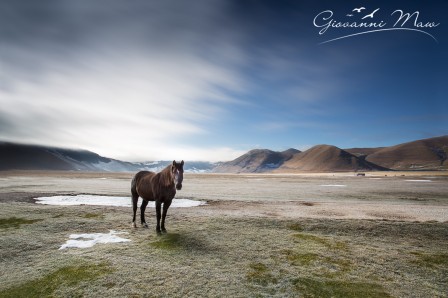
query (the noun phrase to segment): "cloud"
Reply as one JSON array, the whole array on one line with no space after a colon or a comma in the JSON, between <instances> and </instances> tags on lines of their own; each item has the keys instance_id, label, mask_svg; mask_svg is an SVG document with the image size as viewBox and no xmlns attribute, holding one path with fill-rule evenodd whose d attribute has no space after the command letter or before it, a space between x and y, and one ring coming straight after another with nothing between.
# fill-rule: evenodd
<instances>
[{"instance_id":1,"label":"cloud","mask_svg":"<svg viewBox=\"0 0 448 298\"><path fill-rule=\"evenodd\" d=\"M407 111L426 110L418 97L434 92L432 110L442 102L443 87L437 78L443 78L442 47L427 49L419 54L432 58L416 64L414 52L397 50L401 40L390 44L390 37L381 37L381 41L367 38L321 46L311 17L325 4L308 4L286 1L281 2L209 0L182 1L110 0L42 0L38 1L17 0L0 2L0 140L88 149L110 157L131 160L169 159L173 158L225 160L234 158L242 146L233 144L236 149L227 148L228 144L252 143L280 147L300 137L305 144L315 143L317 136L326 140L338 130L348 134L366 135L366 130L357 124L362 117L383 119L391 109L376 108L393 104ZM387 100L392 96L416 101L417 105L398 105L399 100ZM419 77L409 75L429 69L428 76ZM406 131L416 129L406 125ZM434 126L427 123L425 130Z\"/></svg>"},{"instance_id":2,"label":"cloud","mask_svg":"<svg viewBox=\"0 0 448 298\"><path fill-rule=\"evenodd\" d=\"M236 63L241 60L239 50L233 46L232 35L228 32L220 30L213 20L222 7L218 1L209 2L195 1L193 5L175 1L153 2L137 1L138 5L128 6L120 1L73 2L67 1L56 3L50 1L34 5L20 3L5 10L0 26L12 21L0 37L6 42L1 51L4 72L0 75L4 82L0 87L0 113L6 125L0 131L0 138L6 140L88 149L106 156L131 160L170 159L167 153L189 160L208 156L212 159L225 159L236 154L231 149L221 148L213 151L217 155L209 156L206 148L196 150L192 144L195 137L208 135L207 124L226 112L226 106L239 103L227 95L226 90L237 92L244 88L244 79L238 74ZM204 49L207 39L215 44ZM25 13L32 10L32 16Z\"/></svg>"}]
</instances>

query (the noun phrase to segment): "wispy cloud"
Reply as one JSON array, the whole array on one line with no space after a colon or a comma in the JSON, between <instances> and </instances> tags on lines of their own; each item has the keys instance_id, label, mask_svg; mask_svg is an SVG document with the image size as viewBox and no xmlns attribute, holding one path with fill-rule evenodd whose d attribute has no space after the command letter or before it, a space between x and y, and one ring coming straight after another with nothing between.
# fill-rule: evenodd
<instances>
[{"instance_id":1,"label":"wispy cloud","mask_svg":"<svg viewBox=\"0 0 448 298\"><path fill-rule=\"evenodd\" d=\"M366 36L321 46L311 18L318 12L329 7L324 3L303 3L288 1L167 0L163 1L79 0L44 0L36 1L16 0L0 2L0 139L13 141L89 149L106 156L131 160L166 159L172 158L222 160L234 159L240 150L254 147L239 144L258 144L264 148L278 148L295 144L335 143L355 137L362 139L391 128L378 125L389 116L443 113L446 70L444 60L446 49L444 42L437 46L418 43L415 39L395 40L381 34L374 39ZM396 122L394 130L412 135L420 128L439 132L444 123L419 120L417 124ZM333 5L335 11L346 11L348 4ZM421 4L427 10L444 11ZM354 146L348 140L343 146ZM373 118L375 125L366 125ZM446 31L446 27L439 26L438 30Z\"/></svg>"},{"instance_id":2,"label":"wispy cloud","mask_svg":"<svg viewBox=\"0 0 448 298\"><path fill-rule=\"evenodd\" d=\"M158 4L153 2L129 9L118 2L112 2L113 10L100 0L94 6L61 2L50 15L56 20L43 20L44 14L53 8L43 6L35 7L36 20L42 19L42 24L29 18L24 18L23 29L12 28L13 38L6 39L6 47L2 47L4 69L8 70L9 76L0 90L0 111L4 129L0 129L0 139L90 149L107 156L129 158L136 160L155 158L168 159L173 157L188 159L202 157L191 150L175 150L189 144L185 140L208 134L206 123L225 111L226 105L236 103L223 90L239 91L244 87L244 81L236 71L234 61L238 59L239 52L231 46L232 40L226 35L226 47L219 47L219 39L215 47L209 47L209 57L204 55L200 42L219 33L208 31L213 24L208 18L219 12L219 7L204 3L180 8L181 2ZM219 148L215 159L227 159L235 154L230 150ZM6 11L10 18L26 12L19 5ZM60 40L63 34L72 34L76 41ZM26 30L36 30L36 37ZM195 18L199 12L202 18Z\"/></svg>"}]
</instances>

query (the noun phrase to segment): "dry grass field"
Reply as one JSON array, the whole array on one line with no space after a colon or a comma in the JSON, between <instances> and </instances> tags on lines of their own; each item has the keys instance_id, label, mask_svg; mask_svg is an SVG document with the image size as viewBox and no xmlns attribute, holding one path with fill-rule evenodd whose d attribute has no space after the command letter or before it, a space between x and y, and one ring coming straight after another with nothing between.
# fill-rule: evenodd
<instances>
[{"instance_id":1,"label":"dry grass field","mask_svg":"<svg viewBox=\"0 0 448 298\"><path fill-rule=\"evenodd\" d=\"M168 233L160 236L155 233L154 209L147 209L148 228L131 228L131 209L124 207L85 206L55 206L35 204L33 198L44 195L77 194L93 194L128 197L131 174L109 173L2 172L0 178L0 297L446 297L448 288L448 177L439 173L369 173L364 177L356 177L352 174L276 175L186 175L183 188L177 197L207 201L208 205L191 208L170 208L167 220ZM132 240L125 243L98 244L92 247L59 249L74 233L107 233L111 230L127 232L119 236Z\"/></svg>"}]
</instances>

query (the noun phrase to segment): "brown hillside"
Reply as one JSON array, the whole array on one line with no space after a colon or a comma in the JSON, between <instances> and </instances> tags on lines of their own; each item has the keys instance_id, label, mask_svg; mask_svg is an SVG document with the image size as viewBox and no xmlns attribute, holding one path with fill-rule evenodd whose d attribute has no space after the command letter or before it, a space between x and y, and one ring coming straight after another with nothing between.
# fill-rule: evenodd
<instances>
[{"instance_id":1,"label":"brown hillside","mask_svg":"<svg viewBox=\"0 0 448 298\"><path fill-rule=\"evenodd\" d=\"M376 148L357 148L343 149L346 151L358 157L364 157L368 155L370 155L377 152L378 151L384 149L384 147L380 147Z\"/></svg>"},{"instance_id":2,"label":"brown hillside","mask_svg":"<svg viewBox=\"0 0 448 298\"><path fill-rule=\"evenodd\" d=\"M321 172L348 171L356 171L385 170L383 168L359 158L352 154L335 146L325 145L318 145L302 153L294 155L290 160L285 162L279 169L279 171L298 171Z\"/></svg>"},{"instance_id":3,"label":"brown hillside","mask_svg":"<svg viewBox=\"0 0 448 298\"><path fill-rule=\"evenodd\" d=\"M390 168L396 170L437 170L448 169L448 166L446 161L448 152L448 136L444 136L434 138L419 140L394 146L384 148L374 153L367 156L366 160L384 167Z\"/></svg>"},{"instance_id":4,"label":"brown hillside","mask_svg":"<svg viewBox=\"0 0 448 298\"><path fill-rule=\"evenodd\" d=\"M290 159L293 155L301 151L294 149L289 149L282 152L278 152L265 149L254 149L241 156L234 160L227 162L221 164L213 170L213 172L222 173L255 173L268 172L281 166L285 161Z\"/></svg>"}]
</instances>

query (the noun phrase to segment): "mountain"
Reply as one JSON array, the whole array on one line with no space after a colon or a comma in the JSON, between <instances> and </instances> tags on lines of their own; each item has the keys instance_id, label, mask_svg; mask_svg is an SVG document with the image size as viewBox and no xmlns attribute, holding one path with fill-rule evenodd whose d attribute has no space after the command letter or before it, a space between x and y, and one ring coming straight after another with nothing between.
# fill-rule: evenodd
<instances>
[{"instance_id":1,"label":"mountain","mask_svg":"<svg viewBox=\"0 0 448 298\"><path fill-rule=\"evenodd\" d=\"M386 168L377 165L365 160L337 147L329 145L317 145L301 153L295 155L289 160L284 163L279 169L279 171L293 172L297 171L318 172L354 171L386 170Z\"/></svg>"},{"instance_id":2,"label":"mountain","mask_svg":"<svg viewBox=\"0 0 448 298\"><path fill-rule=\"evenodd\" d=\"M382 149L384 149L384 147L379 147L377 148L357 148L343 149L346 151L358 157L363 157L363 158L378 151Z\"/></svg>"},{"instance_id":3,"label":"mountain","mask_svg":"<svg viewBox=\"0 0 448 298\"><path fill-rule=\"evenodd\" d=\"M35 145L28 145L0 142L0 170L60 170L83 171L134 171L138 170L138 166L128 162L124 162L104 157L92 152L85 150L78 150L39 146Z\"/></svg>"},{"instance_id":4,"label":"mountain","mask_svg":"<svg viewBox=\"0 0 448 298\"><path fill-rule=\"evenodd\" d=\"M216 163L197 161L189 161L184 164L184 171L188 173L207 173L212 171L217 165ZM140 166L141 169L150 170L148 171L158 172L162 170L168 165L172 163L172 159L171 161L159 161L151 162L135 163L135 164Z\"/></svg>"},{"instance_id":5,"label":"mountain","mask_svg":"<svg viewBox=\"0 0 448 298\"><path fill-rule=\"evenodd\" d=\"M220 173L258 173L269 172L280 167L283 163L290 159L296 154L300 152L300 151L292 148L285 151L281 152L272 151L267 149L256 149L252 150L241 156L231 161L222 163L213 169L213 172Z\"/></svg>"},{"instance_id":6,"label":"mountain","mask_svg":"<svg viewBox=\"0 0 448 298\"><path fill-rule=\"evenodd\" d=\"M448 153L448 136L442 136L440 137L430 138L401 144L389 147L379 148L368 154L365 155L365 160L394 170L448 170L448 165L446 161Z\"/></svg>"},{"instance_id":7,"label":"mountain","mask_svg":"<svg viewBox=\"0 0 448 298\"><path fill-rule=\"evenodd\" d=\"M141 170L160 171L172 161L163 161L135 163L122 161L104 157L90 151L58 148L33 145L28 145L0 142L0 170L53 170L72 171L127 172L136 172ZM209 162L187 162L184 167L185 172L200 173L209 172L217 165Z\"/></svg>"},{"instance_id":8,"label":"mountain","mask_svg":"<svg viewBox=\"0 0 448 298\"><path fill-rule=\"evenodd\" d=\"M266 149L262 150L253 150L230 162L224 163L214 171L239 173L250 172L308 172L360 171L385 170L448 170L448 164L447 160L448 152L448 136L442 136L433 138L418 140L389 147L367 148L358 148L342 149L329 145L319 145L303 152L291 152L288 158L282 161L277 157L276 162L270 161L281 152L274 152Z\"/></svg>"},{"instance_id":9,"label":"mountain","mask_svg":"<svg viewBox=\"0 0 448 298\"><path fill-rule=\"evenodd\" d=\"M282 152L273 151L266 149L258 149L252 150L234 160L220 163L200 162L189 161L185 163L184 170L191 173L205 173L209 172L222 173L257 173L280 172L297 172L301 171L318 172L350 171L393 170L448 170L448 135L420 140L387 147L342 149L329 145L319 145L302 152L293 148ZM133 172L141 170L160 171L172 161L133 162L127 162L104 157L90 151L84 150L64 149L60 148L0 142L0 170L45 170L88 171Z\"/></svg>"}]
</instances>

